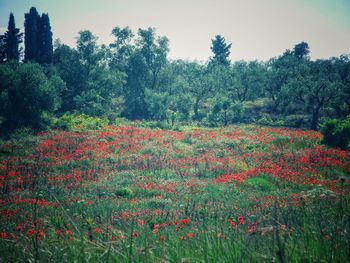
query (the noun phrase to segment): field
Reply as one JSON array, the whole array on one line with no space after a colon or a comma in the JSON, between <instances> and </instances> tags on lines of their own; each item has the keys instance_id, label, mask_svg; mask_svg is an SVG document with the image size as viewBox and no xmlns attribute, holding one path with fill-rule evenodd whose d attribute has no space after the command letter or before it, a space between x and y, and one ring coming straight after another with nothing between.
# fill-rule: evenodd
<instances>
[{"instance_id":1,"label":"field","mask_svg":"<svg viewBox=\"0 0 350 263\"><path fill-rule=\"evenodd\" d=\"M321 144L322 135L318 132L243 125L212 129L183 127L181 131L176 131L142 128L134 126L108 126L96 131L55 131L14 139L0 145L0 262L346 262L350 257L350 221L349 196L350 152L326 147Z\"/></svg>"}]
</instances>

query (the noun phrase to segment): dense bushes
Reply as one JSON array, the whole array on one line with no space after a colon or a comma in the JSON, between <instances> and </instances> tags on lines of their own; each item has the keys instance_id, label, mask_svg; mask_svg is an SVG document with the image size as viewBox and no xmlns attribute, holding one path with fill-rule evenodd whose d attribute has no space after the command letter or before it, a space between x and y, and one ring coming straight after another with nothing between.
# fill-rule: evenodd
<instances>
[{"instance_id":1,"label":"dense bushes","mask_svg":"<svg viewBox=\"0 0 350 263\"><path fill-rule=\"evenodd\" d=\"M321 130L324 136L323 142L328 145L334 147L339 147L343 149L348 149L350 146L350 115L348 115L346 119L342 120L330 120L324 124Z\"/></svg>"},{"instance_id":2,"label":"dense bushes","mask_svg":"<svg viewBox=\"0 0 350 263\"><path fill-rule=\"evenodd\" d=\"M53 120L51 128L57 129L68 130L97 130L107 125L108 125L108 118L91 117L87 115L83 114L77 115L79 114L72 114L66 113L60 117Z\"/></svg>"},{"instance_id":3,"label":"dense bushes","mask_svg":"<svg viewBox=\"0 0 350 263\"><path fill-rule=\"evenodd\" d=\"M4 120L3 127L10 130L20 127L29 127L37 130L42 128L43 124L43 116L45 112L53 112L59 107L60 103L59 95L60 89L64 89L64 83L57 74L50 77L46 76L43 69L39 64L33 63L20 64L16 63L9 63L0 65L0 111Z\"/></svg>"}]
</instances>

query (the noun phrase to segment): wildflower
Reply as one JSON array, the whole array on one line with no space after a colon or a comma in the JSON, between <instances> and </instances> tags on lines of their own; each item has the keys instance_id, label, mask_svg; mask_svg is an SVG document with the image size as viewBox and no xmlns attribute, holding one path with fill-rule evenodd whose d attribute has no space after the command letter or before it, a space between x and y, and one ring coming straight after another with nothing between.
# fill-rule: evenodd
<instances>
[{"instance_id":1,"label":"wildflower","mask_svg":"<svg viewBox=\"0 0 350 263\"><path fill-rule=\"evenodd\" d=\"M248 225L248 230L246 231L250 234L254 233L255 232L256 232L258 224L259 223L252 223Z\"/></svg>"},{"instance_id":2,"label":"wildflower","mask_svg":"<svg viewBox=\"0 0 350 263\"><path fill-rule=\"evenodd\" d=\"M43 230L39 230L37 235L36 238L38 240L42 239L46 236L44 231Z\"/></svg>"},{"instance_id":3,"label":"wildflower","mask_svg":"<svg viewBox=\"0 0 350 263\"><path fill-rule=\"evenodd\" d=\"M0 236L2 240L3 239L6 239L7 237L7 233L5 232L1 232Z\"/></svg>"},{"instance_id":4,"label":"wildflower","mask_svg":"<svg viewBox=\"0 0 350 263\"><path fill-rule=\"evenodd\" d=\"M65 233L66 236L68 236L69 240L73 240L72 239L73 232L70 230L66 230Z\"/></svg>"},{"instance_id":5,"label":"wildflower","mask_svg":"<svg viewBox=\"0 0 350 263\"><path fill-rule=\"evenodd\" d=\"M23 181L22 177L18 176L20 177L17 177L17 182L18 186L22 185Z\"/></svg>"},{"instance_id":6,"label":"wildflower","mask_svg":"<svg viewBox=\"0 0 350 263\"><path fill-rule=\"evenodd\" d=\"M23 228L21 224L18 224L16 228L18 230L16 231L22 232Z\"/></svg>"},{"instance_id":7,"label":"wildflower","mask_svg":"<svg viewBox=\"0 0 350 263\"><path fill-rule=\"evenodd\" d=\"M104 230L99 228L95 228L93 231L94 233L103 234L104 234Z\"/></svg>"},{"instance_id":8,"label":"wildflower","mask_svg":"<svg viewBox=\"0 0 350 263\"><path fill-rule=\"evenodd\" d=\"M190 219L188 218L184 218L186 219L181 219L180 221L183 225L187 225L189 223Z\"/></svg>"},{"instance_id":9,"label":"wildflower","mask_svg":"<svg viewBox=\"0 0 350 263\"><path fill-rule=\"evenodd\" d=\"M34 235L36 235L37 231L33 229L28 229L27 232L27 236L30 237Z\"/></svg>"},{"instance_id":10,"label":"wildflower","mask_svg":"<svg viewBox=\"0 0 350 263\"><path fill-rule=\"evenodd\" d=\"M238 223L241 225L245 224L245 221L243 216L239 216L238 219Z\"/></svg>"},{"instance_id":11,"label":"wildflower","mask_svg":"<svg viewBox=\"0 0 350 263\"><path fill-rule=\"evenodd\" d=\"M138 225L141 226L145 224L145 221L143 220L138 220Z\"/></svg>"},{"instance_id":12,"label":"wildflower","mask_svg":"<svg viewBox=\"0 0 350 263\"><path fill-rule=\"evenodd\" d=\"M193 233L187 233L186 236L191 239L195 236L194 235Z\"/></svg>"},{"instance_id":13,"label":"wildflower","mask_svg":"<svg viewBox=\"0 0 350 263\"><path fill-rule=\"evenodd\" d=\"M233 229L237 228L237 226L236 221L235 223L232 219L228 219L228 221L232 228L235 228Z\"/></svg>"},{"instance_id":14,"label":"wildflower","mask_svg":"<svg viewBox=\"0 0 350 263\"><path fill-rule=\"evenodd\" d=\"M165 235L164 237L163 235L158 238L163 241L166 240Z\"/></svg>"}]
</instances>

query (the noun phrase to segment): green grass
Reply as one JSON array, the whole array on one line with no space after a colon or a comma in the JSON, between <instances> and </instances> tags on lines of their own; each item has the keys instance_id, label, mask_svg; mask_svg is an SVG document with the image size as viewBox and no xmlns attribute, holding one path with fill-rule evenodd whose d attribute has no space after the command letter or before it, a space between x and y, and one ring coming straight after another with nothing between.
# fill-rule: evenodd
<instances>
[{"instance_id":1,"label":"green grass","mask_svg":"<svg viewBox=\"0 0 350 263\"><path fill-rule=\"evenodd\" d=\"M88 131L84 133L53 132L39 136L29 136L2 143L0 174L5 179L0 179L0 262L346 262L350 256L350 231L349 184L348 177L350 154L339 150L329 150L319 145L319 134L310 132L249 126L228 127L224 129L202 129L186 128L184 132L154 130L129 126L108 127L99 131Z\"/></svg>"}]
</instances>

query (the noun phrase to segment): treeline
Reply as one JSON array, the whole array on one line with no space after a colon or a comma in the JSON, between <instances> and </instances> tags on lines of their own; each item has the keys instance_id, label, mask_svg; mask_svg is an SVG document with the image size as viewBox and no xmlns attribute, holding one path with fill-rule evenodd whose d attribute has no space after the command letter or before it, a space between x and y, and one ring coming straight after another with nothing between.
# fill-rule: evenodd
<instances>
[{"instance_id":1,"label":"treeline","mask_svg":"<svg viewBox=\"0 0 350 263\"><path fill-rule=\"evenodd\" d=\"M14 15L10 14L8 30L0 39L0 91L1 129L11 130L23 126L41 130L54 117L58 117L68 112L73 113L107 117L112 124L116 118L122 117L132 120L150 120L169 125L194 122L201 125L218 126L236 123L253 123L318 129L321 122L331 118L343 119L350 114L350 58L346 55L332 58L312 61L309 56L310 50L307 42L301 42L279 56L266 61L244 61L230 62L231 45L220 35L213 37L211 47L212 55L206 63L168 59L169 42L166 37L157 35L155 28L139 29L136 33L127 28L115 27L112 31L115 40L108 45L98 45L96 36L88 30L79 31L76 49L56 41L53 46L49 16L45 14L40 15L34 7L25 15L24 50L24 60L20 44L23 40L22 34L15 26Z\"/></svg>"}]
</instances>

